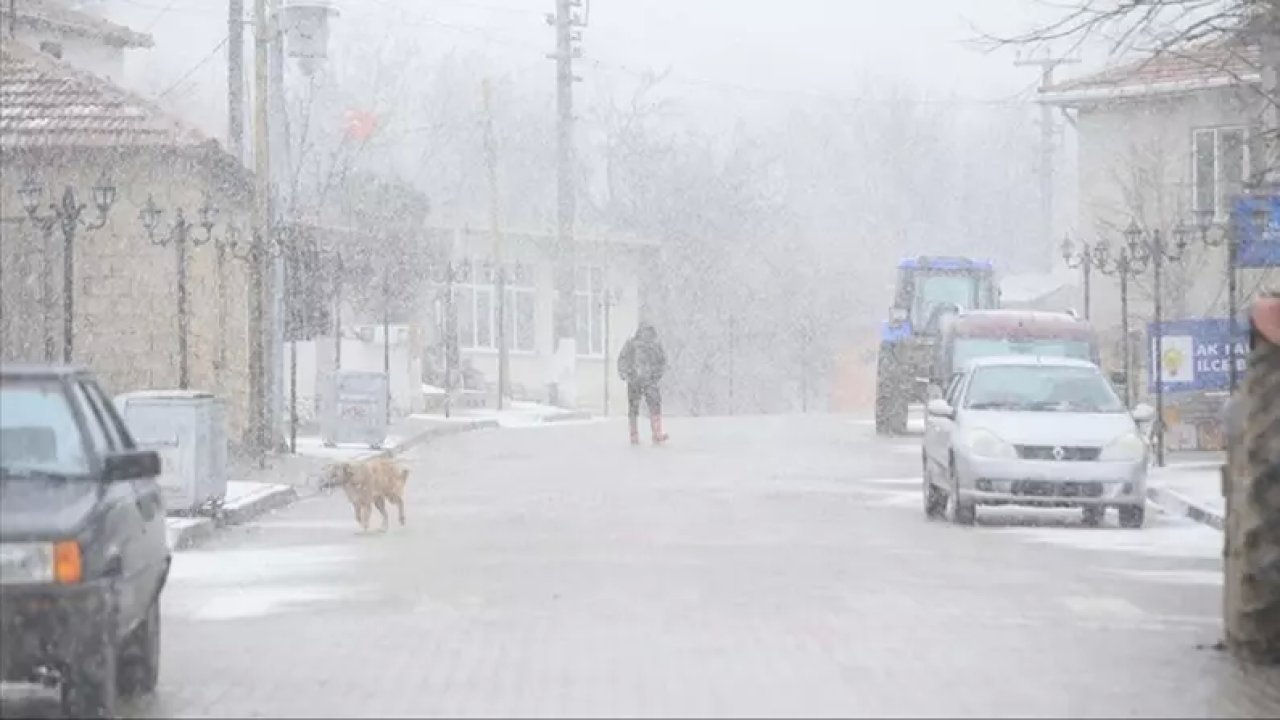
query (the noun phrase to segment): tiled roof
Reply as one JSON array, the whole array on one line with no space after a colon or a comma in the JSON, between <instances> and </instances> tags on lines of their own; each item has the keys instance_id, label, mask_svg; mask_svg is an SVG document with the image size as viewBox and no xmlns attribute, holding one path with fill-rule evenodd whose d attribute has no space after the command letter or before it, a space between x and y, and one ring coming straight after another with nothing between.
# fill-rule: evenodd
<instances>
[{"instance_id":1,"label":"tiled roof","mask_svg":"<svg viewBox=\"0 0 1280 720\"><path fill-rule=\"evenodd\" d=\"M1148 58L1111 68L1086 76L1063 81L1041 91L1042 101L1067 105L1117 99L1190 92L1212 88L1259 83L1260 52L1258 47L1237 44L1213 43L1190 48L1168 50Z\"/></svg>"},{"instance_id":2,"label":"tiled roof","mask_svg":"<svg viewBox=\"0 0 1280 720\"><path fill-rule=\"evenodd\" d=\"M108 45L119 47L141 48L152 47L153 41L151 36L88 13L74 9L63 0L4 0L0 5L0 18L6 26L15 20L19 25L40 29L53 30L99 40Z\"/></svg>"},{"instance_id":3,"label":"tiled roof","mask_svg":"<svg viewBox=\"0 0 1280 720\"><path fill-rule=\"evenodd\" d=\"M151 103L124 90L107 81L16 42L9 41L0 45L0 148L75 146L169 146L198 144L206 139L197 131L186 127Z\"/></svg>"}]
</instances>

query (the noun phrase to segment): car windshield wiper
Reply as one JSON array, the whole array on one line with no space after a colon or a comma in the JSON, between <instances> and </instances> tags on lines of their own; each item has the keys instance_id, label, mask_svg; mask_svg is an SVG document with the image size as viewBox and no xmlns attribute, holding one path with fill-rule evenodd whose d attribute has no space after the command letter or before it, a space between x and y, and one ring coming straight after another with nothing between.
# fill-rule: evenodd
<instances>
[{"instance_id":1,"label":"car windshield wiper","mask_svg":"<svg viewBox=\"0 0 1280 720\"><path fill-rule=\"evenodd\" d=\"M1039 401L1028 405L1029 409L1040 411L1055 411L1062 412L1071 411L1077 408L1073 403L1065 401Z\"/></svg>"},{"instance_id":2,"label":"car windshield wiper","mask_svg":"<svg viewBox=\"0 0 1280 720\"><path fill-rule=\"evenodd\" d=\"M994 401L990 402L982 402L969 404L967 409L978 410L1003 409L1020 409L1024 406L1018 403L1003 401Z\"/></svg>"}]
</instances>

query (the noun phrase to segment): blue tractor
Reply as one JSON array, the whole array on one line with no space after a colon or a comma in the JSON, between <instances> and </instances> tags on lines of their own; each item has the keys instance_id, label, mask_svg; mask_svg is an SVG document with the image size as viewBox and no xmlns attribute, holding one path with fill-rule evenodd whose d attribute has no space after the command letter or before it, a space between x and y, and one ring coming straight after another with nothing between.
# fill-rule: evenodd
<instances>
[{"instance_id":1,"label":"blue tractor","mask_svg":"<svg viewBox=\"0 0 1280 720\"><path fill-rule=\"evenodd\" d=\"M894 301L889 319L882 325L877 367L876 402L876 426L878 434L903 434L906 430L909 404L927 402L930 369L944 316L964 310L996 308L1000 300L992 263L988 261L954 257L920 256L899 261Z\"/></svg>"}]
</instances>

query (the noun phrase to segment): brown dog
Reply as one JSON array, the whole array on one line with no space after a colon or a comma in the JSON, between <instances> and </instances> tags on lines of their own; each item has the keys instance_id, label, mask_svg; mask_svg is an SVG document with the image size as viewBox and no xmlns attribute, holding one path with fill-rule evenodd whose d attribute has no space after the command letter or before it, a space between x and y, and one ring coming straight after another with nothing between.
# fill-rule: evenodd
<instances>
[{"instance_id":1,"label":"brown dog","mask_svg":"<svg viewBox=\"0 0 1280 720\"><path fill-rule=\"evenodd\" d=\"M382 531L386 531L390 523L386 507L388 501L397 506L400 525L405 525L404 490L407 482L408 470L389 458L377 458L359 463L338 463L328 468L329 484L340 485L354 509L356 520L364 530L368 531L373 508L377 508L382 517Z\"/></svg>"}]
</instances>

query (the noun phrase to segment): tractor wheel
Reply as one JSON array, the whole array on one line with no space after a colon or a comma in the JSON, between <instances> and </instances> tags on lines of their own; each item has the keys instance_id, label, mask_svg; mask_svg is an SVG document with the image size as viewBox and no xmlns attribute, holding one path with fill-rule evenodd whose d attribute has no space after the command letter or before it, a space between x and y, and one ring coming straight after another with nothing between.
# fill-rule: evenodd
<instances>
[{"instance_id":1,"label":"tractor wheel","mask_svg":"<svg viewBox=\"0 0 1280 720\"><path fill-rule=\"evenodd\" d=\"M881 435L900 435L905 433L910 390L903 380L903 373L894 347L886 343L881 343L877 366L876 397L876 432Z\"/></svg>"},{"instance_id":2,"label":"tractor wheel","mask_svg":"<svg viewBox=\"0 0 1280 720\"><path fill-rule=\"evenodd\" d=\"M1227 645L1240 659L1261 664L1280 664L1280 345L1256 336L1235 410L1242 413L1242 421L1230 443L1226 492L1225 623Z\"/></svg>"}]
</instances>

